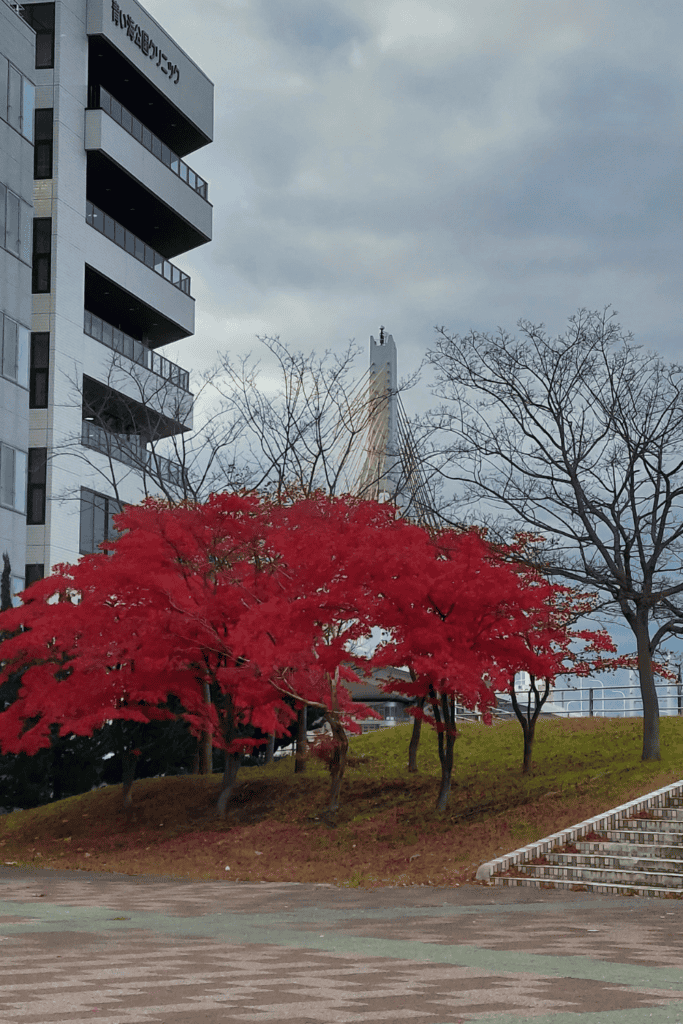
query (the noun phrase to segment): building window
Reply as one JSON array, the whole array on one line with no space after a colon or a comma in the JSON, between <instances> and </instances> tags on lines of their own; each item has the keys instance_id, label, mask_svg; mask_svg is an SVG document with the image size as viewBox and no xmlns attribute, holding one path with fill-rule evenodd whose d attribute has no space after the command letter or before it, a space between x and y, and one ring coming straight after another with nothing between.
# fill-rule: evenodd
<instances>
[{"instance_id":1,"label":"building window","mask_svg":"<svg viewBox=\"0 0 683 1024\"><path fill-rule=\"evenodd\" d=\"M13 193L8 189L6 195L5 247L16 256L20 256L21 246L20 221L20 200L18 196Z\"/></svg>"},{"instance_id":2,"label":"building window","mask_svg":"<svg viewBox=\"0 0 683 1024\"><path fill-rule=\"evenodd\" d=\"M37 332L31 334L30 384L29 393L29 408L48 408L49 341L49 332Z\"/></svg>"},{"instance_id":3,"label":"building window","mask_svg":"<svg viewBox=\"0 0 683 1024\"><path fill-rule=\"evenodd\" d=\"M43 448L30 448L28 462L28 501L27 524L32 525L40 525L45 523L46 487L47 449Z\"/></svg>"},{"instance_id":4,"label":"building window","mask_svg":"<svg viewBox=\"0 0 683 1024\"><path fill-rule=\"evenodd\" d=\"M0 244L27 264L31 265L31 229L33 208L8 189L0 182Z\"/></svg>"},{"instance_id":5,"label":"building window","mask_svg":"<svg viewBox=\"0 0 683 1024\"><path fill-rule=\"evenodd\" d=\"M25 513L27 456L25 452L13 448L3 443L0 447L0 504L21 513Z\"/></svg>"},{"instance_id":6,"label":"building window","mask_svg":"<svg viewBox=\"0 0 683 1024\"><path fill-rule=\"evenodd\" d=\"M21 73L10 63L8 67L7 98L7 120L9 124L19 132L21 131L21 98L22 94L21 85Z\"/></svg>"},{"instance_id":7,"label":"building window","mask_svg":"<svg viewBox=\"0 0 683 1024\"><path fill-rule=\"evenodd\" d=\"M36 218L33 222L33 282L32 289L33 293L45 293L50 291L51 267L51 218Z\"/></svg>"},{"instance_id":8,"label":"building window","mask_svg":"<svg viewBox=\"0 0 683 1024\"><path fill-rule=\"evenodd\" d=\"M43 108L35 111L34 175L35 180L52 178L53 174L52 168L53 158L53 108Z\"/></svg>"},{"instance_id":9,"label":"building window","mask_svg":"<svg viewBox=\"0 0 683 1024\"><path fill-rule=\"evenodd\" d=\"M27 388L28 384L28 346L29 330L5 315L0 314L0 373L6 378Z\"/></svg>"},{"instance_id":10,"label":"building window","mask_svg":"<svg viewBox=\"0 0 683 1024\"><path fill-rule=\"evenodd\" d=\"M81 554L97 553L102 542L108 540L114 540L120 535L113 524L113 516L123 510L123 504L114 499L81 487L80 530L80 540L79 549Z\"/></svg>"},{"instance_id":11,"label":"building window","mask_svg":"<svg viewBox=\"0 0 683 1024\"><path fill-rule=\"evenodd\" d=\"M0 116L6 117L8 123L25 137L28 141L33 142L33 123L35 103L35 86L10 63L8 67L7 81L0 92L3 97L2 109L0 109ZM7 98L6 109L4 103L5 93Z\"/></svg>"},{"instance_id":12,"label":"building window","mask_svg":"<svg viewBox=\"0 0 683 1024\"><path fill-rule=\"evenodd\" d=\"M25 586L28 587L37 581L44 578L44 564L33 563L35 564L25 564Z\"/></svg>"},{"instance_id":13,"label":"building window","mask_svg":"<svg viewBox=\"0 0 683 1024\"><path fill-rule=\"evenodd\" d=\"M22 16L36 32L36 53L35 68L54 68L55 9L55 3L41 3L39 4L22 4Z\"/></svg>"},{"instance_id":14,"label":"building window","mask_svg":"<svg viewBox=\"0 0 683 1024\"><path fill-rule=\"evenodd\" d=\"M25 589L25 582L23 577L16 576L12 576L12 602L14 607L20 606L21 602L18 595Z\"/></svg>"}]
</instances>

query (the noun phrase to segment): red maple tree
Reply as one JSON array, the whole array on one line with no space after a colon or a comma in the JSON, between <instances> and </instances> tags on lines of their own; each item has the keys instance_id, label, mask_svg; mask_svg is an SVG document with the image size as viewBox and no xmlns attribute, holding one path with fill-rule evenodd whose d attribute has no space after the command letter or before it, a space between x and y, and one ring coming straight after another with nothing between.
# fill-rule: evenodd
<instances>
[{"instance_id":1,"label":"red maple tree","mask_svg":"<svg viewBox=\"0 0 683 1024\"><path fill-rule=\"evenodd\" d=\"M312 703L324 710L336 743L329 810L337 810L347 744L346 729L359 729L354 718L374 713L352 702L344 681L355 678L348 644L371 634L393 553L400 549L399 533L415 529L397 521L393 511L376 503L317 496L285 506L243 495L213 495L207 503L172 506L154 499L127 509L115 519L122 536L103 546L110 553L86 556L76 565L58 565L54 574L24 592L25 604L4 614L2 627L15 635L3 645L3 673L25 670L18 698L0 718L0 743L4 751L32 753L50 743L50 727L87 736L107 721L119 718L142 722L173 717L166 704L170 693L178 697L193 735L208 733L227 759L218 810L222 815L234 785L241 753L263 741L248 736L250 726L284 736L298 706ZM124 802L130 802L131 770L124 782ZM216 693L216 701L207 699L209 687Z\"/></svg>"},{"instance_id":2,"label":"red maple tree","mask_svg":"<svg viewBox=\"0 0 683 1024\"><path fill-rule=\"evenodd\" d=\"M485 722L490 722L498 691L507 690L516 672L523 671L552 680L562 667L566 635L563 623L549 614L556 589L538 574L521 573L517 567L502 558L477 530L459 532L447 531L433 537L428 564L411 578L410 585L393 587L387 609L391 615L383 623L389 635L373 658L376 664L409 667L410 682L389 679L383 687L400 692L417 700L413 713L418 721L427 720L437 729L442 780L437 798L437 810L445 809L451 787L457 711L459 706L480 713ZM419 726L414 733L411 754L413 768ZM424 711L425 703L431 707L431 718Z\"/></svg>"}]
</instances>

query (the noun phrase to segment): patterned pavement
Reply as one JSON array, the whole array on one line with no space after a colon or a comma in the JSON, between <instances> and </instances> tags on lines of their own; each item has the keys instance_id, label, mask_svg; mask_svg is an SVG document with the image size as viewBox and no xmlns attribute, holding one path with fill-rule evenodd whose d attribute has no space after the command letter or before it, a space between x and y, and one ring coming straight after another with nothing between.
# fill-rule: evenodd
<instances>
[{"instance_id":1,"label":"patterned pavement","mask_svg":"<svg viewBox=\"0 0 683 1024\"><path fill-rule=\"evenodd\" d=\"M402 1022L409 1024L464 1024L471 1021L510 1024L683 1024L683 901L622 898L581 893L481 886L389 888L368 891L313 885L184 881L179 879L0 867L0 1024L230 1024L236 1022L327 1024Z\"/></svg>"}]
</instances>

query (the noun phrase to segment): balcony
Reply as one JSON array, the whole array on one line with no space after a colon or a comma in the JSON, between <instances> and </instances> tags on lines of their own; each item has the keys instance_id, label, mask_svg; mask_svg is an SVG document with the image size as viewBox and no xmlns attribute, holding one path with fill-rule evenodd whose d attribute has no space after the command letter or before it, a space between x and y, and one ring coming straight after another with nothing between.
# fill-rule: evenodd
<instances>
[{"instance_id":1,"label":"balcony","mask_svg":"<svg viewBox=\"0 0 683 1024\"><path fill-rule=\"evenodd\" d=\"M84 310L84 333L142 366L183 390L189 393L189 373L180 367L151 349L138 340L131 337L88 310Z\"/></svg>"},{"instance_id":2,"label":"balcony","mask_svg":"<svg viewBox=\"0 0 683 1024\"><path fill-rule=\"evenodd\" d=\"M142 474L145 471L177 487L184 487L183 470L180 465L146 449L139 438L135 435L123 438L107 431L93 422L84 419L82 423L81 443L86 447L111 457Z\"/></svg>"},{"instance_id":3,"label":"balcony","mask_svg":"<svg viewBox=\"0 0 683 1024\"><path fill-rule=\"evenodd\" d=\"M110 117L201 197L208 202L208 183L198 175L176 154L104 88L90 86L89 109L103 109Z\"/></svg>"},{"instance_id":4,"label":"balcony","mask_svg":"<svg viewBox=\"0 0 683 1024\"><path fill-rule=\"evenodd\" d=\"M111 240L118 246L188 296L190 296L190 277L125 227L89 201L86 201L86 222L97 231Z\"/></svg>"}]
</instances>

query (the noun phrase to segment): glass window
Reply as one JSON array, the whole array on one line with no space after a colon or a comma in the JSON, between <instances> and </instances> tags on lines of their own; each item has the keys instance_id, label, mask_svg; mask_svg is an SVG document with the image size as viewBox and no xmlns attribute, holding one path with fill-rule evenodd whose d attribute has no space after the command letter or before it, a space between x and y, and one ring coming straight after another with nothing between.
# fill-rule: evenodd
<instances>
[{"instance_id":1,"label":"glass window","mask_svg":"<svg viewBox=\"0 0 683 1024\"><path fill-rule=\"evenodd\" d=\"M45 523L45 506L47 455L47 448L30 448L28 459L28 496L27 525L39 525Z\"/></svg>"},{"instance_id":2,"label":"glass window","mask_svg":"<svg viewBox=\"0 0 683 1024\"><path fill-rule=\"evenodd\" d=\"M17 356L17 383L23 387L28 388L29 384L29 352L30 332L27 328L19 324L17 328L18 339Z\"/></svg>"},{"instance_id":3,"label":"glass window","mask_svg":"<svg viewBox=\"0 0 683 1024\"><path fill-rule=\"evenodd\" d=\"M124 505L114 499L91 491L85 488L81 488L80 529L80 552L84 554L97 552L101 543L106 540L113 540L120 536L113 523L113 516L123 510Z\"/></svg>"},{"instance_id":4,"label":"glass window","mask_svg":"<svg viewBox=\"0 0 683 1024\"><path fill-rule=\"evenodd\" d=\"M35 103L35 87L28 79L22 76L22 133L29 142L33 142L34 113Z\"/></svg>"},{"instance_id":5,"label":"glass window","mask_svg":"<svg viewBox=\"0 0 683 1024\"><path fill-rule=\"evenodd\" d=\"M20 606L21 602L18 595L25 589L24 577L12 576L12 602L14 607Z\"/></svg>"},{"instance_id":6,"label":"glass window","mask_svg":"<svg viewBox=\"0 0 683 1024\"><path fill-rule=\"evenodd\" d=\"M47 408L48 404L49 343L49 332L36 332L31 335L30 387L29 392L29 408Z\"/></svg>"},{"instance_id":7,"label":"glass window","mask_svg":"<svg viewBox=\"0 0 683 1024\"><path fill-rule=\"evenodd\" d=\"M35 218L33 222L33 280L32 289L33 293L44 293L50 291L51 264L51 218Z\"/></svg>"},{"instance_id":8,"label":"glass window","mask_svg":"<svg viewBox=\"0 0 683 1024\"><path fill-rule=\"evenodd\" d=\"M107 237L113 241L115 237L115 231L116 223L112 217L105 213L104 216L104 233Z\"/></svg>"},{"instance_id":9,"label":"glass window","mask_svg":"<svg viewBox=\"0 0 683 1024\"><path fill-rule=\"evenodd\" d=\"M22 200L20 202L20 227L21 249L20 257L24 263L31 265L32 230L33 216L33 207Z\"/></svg>"},{"instance_id":10,"label":"glass window","mask_svg":"<svg viewBox=\"0 0 683 1024\"><path fill-rule=\"evenodd\" d=\"M7 117L8 123L18 131L21 131L21 73L11 64L9 64L8 77L8 90Z\"/></svg>"},{"instance_id":11,"label":"glass window","mask_svg":"<svg viewBox=\"0 0 683 1024\"><path fill-rule=\"evenodd\" d=\"M53 108L42 108L35 111L34 176L36 180L52 178L53 138Z\"/></svg>"},{"instance_id":12,"label":"glass window","mask_svg":"<svg viewBox=\"0 0 683 1024\"><path fill-rule=\"evenodd\" d=\"M5 506L14 507L15 468L15 450L3 443L0 447L0 503Z\"/></svg>"},{"instance_id":13,"label":"glass window","mask_svg":"<svg viewBox=\"0 0 683 1024\"><path fill-rule=\"evenodd\" d=\"M81 488L80 525L80 534L79 549L81 553L91 553L95 551L93 517L92 492Z\"/></svg>"},{"instance_id":14,"label":"glass window","mask_svg":"<svg viewBox=\"0 0 683 1024\"><path fill-rule=\"evenodd\" d=\"M27 453L17 450L15 452L15 470L14 493L14 509L24 515L26 511L27 475Z\"/></svg>"},{"instance_id":15,"label":"glass window","mask_svg":"<svg viewBox=\"0 0 683 1024\"><path fill-rule=\"evenodd\" d=\"M7 190L6 237L5 245L8 250L18 256L20 253L20 202L19 197Z\"/></svg>"},{"instance_id":16,"label":"glass window","mask_svg":"<svg viewBox=\"0 0 683 1024\"><path fill-rule=\"evenodd\" d=\"M17 377L17 362L18 350L17 323L5 315L4 320L3 342L2 351L2 375L11 380L16 381Z\"/></svg>"},{"instance_id":17,"label":"glass window","mask_svg":"<svg viewBox=\"0 0 683 1024\"><path fill-rule=\"evenodd\" d=\"M28 587L37 581L44 578L44 564L32 563L34 564L26 564L25 569L25 586Z\"/></svg>"},{"instance_id":18,"label":"glass window","mask_svg":"<svg viewBox=\"0 0 683 1024\"><path fill-rule=\"evenodd\" d=\"M35 68L52 68L54 64L55 7L55 3L22 4L22 16L36 32L36 53Z\"/></svg>"},{"instance_id":19,"label":"glass window","mask_svg":"<svg viewBox=\"0 0 683 1024\"><path fill-rule=\"evenodd\" d=\"M120 535L113 522L113 516L121 512L122 510L122 504L113 499L108 499L107 504L107 540L116 540Z\"/></svg>"}]
</instances>

